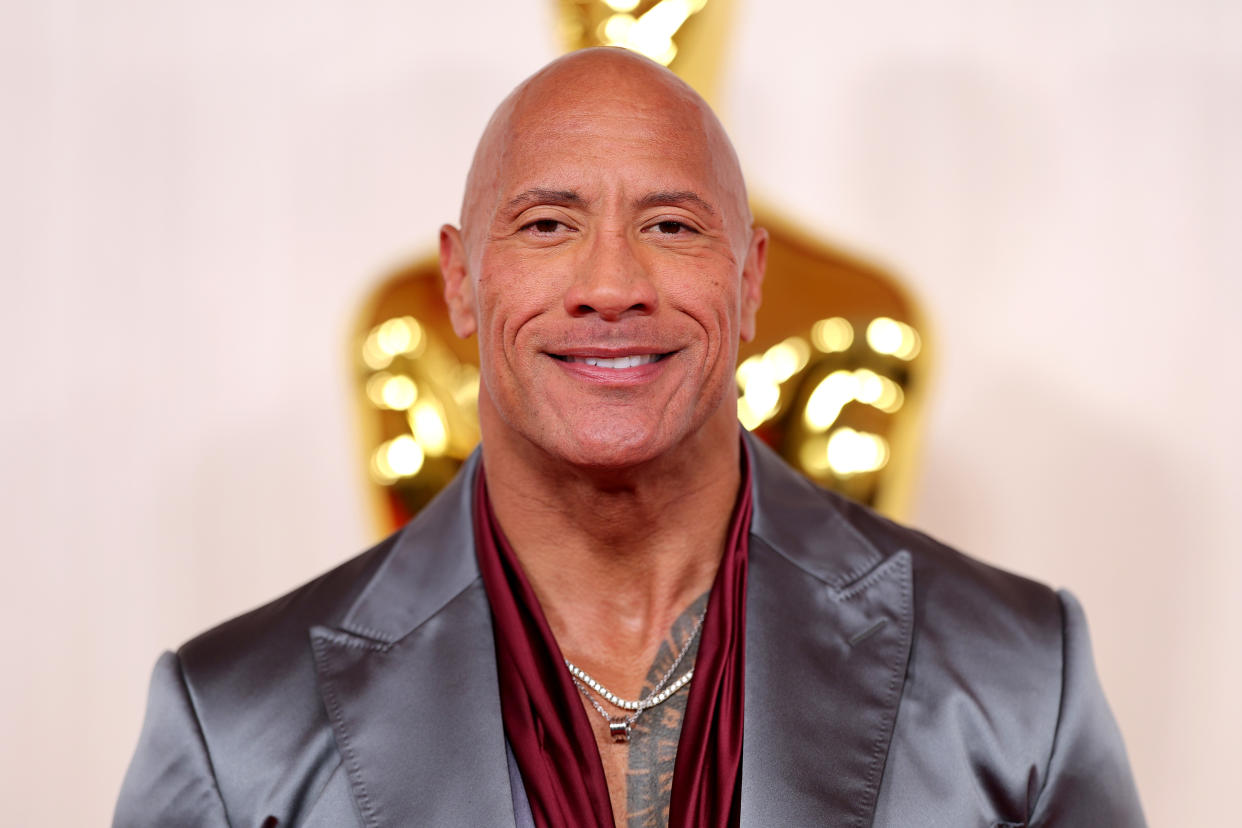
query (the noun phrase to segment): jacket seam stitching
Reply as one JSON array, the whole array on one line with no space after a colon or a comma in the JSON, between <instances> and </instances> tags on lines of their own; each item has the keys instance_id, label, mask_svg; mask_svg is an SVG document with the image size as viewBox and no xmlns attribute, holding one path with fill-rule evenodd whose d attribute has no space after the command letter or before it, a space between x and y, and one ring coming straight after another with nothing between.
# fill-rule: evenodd
<instances>
[{"instance_id":1,"label":"jacket seam stitching","mask_svg":"<svg viewBox=\"0 0 1242 828\"><path fill-rule=\"evenodd\" d=\"M868 766L868 774L865 782L867 793L867 811L855 818L855 825L864 826L866 812L870 814L873 820L878 801L878 793L889 751L908 663L908 643L913 623L909 609L911 604L911 577L899 578L902 611L901 620L901 644L905 645L907 657L901 660L901 666L891 670L885 699L884 716L879 729L879 735L874 741Z\"/></svg>"},{"instance_id":2,"label":"jacket seam stitching","mask_svg":"<svg viewBox=\"0 0 1242 828\"><path fill-rule=\"evenodd\" d=\"M342 711L334 686L330 680L321 681L321 687L328 713L335 725L334 730L347 774L355 786L357 803L365 824L372 826L379 826L377 811L373 805L365 782L357 771L358 763L352 742L342 720ZM326 656L323 650L323 639L315 639L313 645L321 664Z\"/></svg>"}]
</instances>

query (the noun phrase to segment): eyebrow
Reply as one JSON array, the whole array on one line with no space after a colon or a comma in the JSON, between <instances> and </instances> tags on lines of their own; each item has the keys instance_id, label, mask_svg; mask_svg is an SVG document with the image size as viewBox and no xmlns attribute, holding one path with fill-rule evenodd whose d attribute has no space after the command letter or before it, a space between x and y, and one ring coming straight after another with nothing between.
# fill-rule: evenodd
<instances>
[{"instance_id":1,"label":"eyebrow","mask_svg":"<svg viewBox=\"0 0 1242 828\"><path fill-rule=\"evenodd\" d=\"M512 212L533 204L554 204L580 207L585 205L585 201L576 191L541 188L533 188L520 193L508 202L507 207Z\"/></svg>"},{"instance_id":2,"label":"eyebrow","mask_svg":"<svg viewBox=\"0 0 1242 828\"><path fill-rule=\"evenodd\" d=\"M670 205L677 206L694 205L713 216L718 213L711 204L696 193L689 191L660 191L645 196L637 202L637 206L641 209L652 207Z\"/></svg>"}]
</instances>

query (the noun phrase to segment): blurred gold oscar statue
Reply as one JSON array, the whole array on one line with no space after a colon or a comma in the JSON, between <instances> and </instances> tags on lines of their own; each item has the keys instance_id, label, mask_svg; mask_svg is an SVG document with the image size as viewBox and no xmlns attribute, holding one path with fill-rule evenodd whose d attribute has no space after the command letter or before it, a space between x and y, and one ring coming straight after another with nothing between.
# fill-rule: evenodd
<instances>
[{"instance_id":1,"label":"blurred gold oscar statue","mask_svg":"<svg viewBox=\"0 0 1242 828\"><path fill-rule=\"evenodd\" d=\"M816 483L842 493L894 517L902 517L908 503L928 358L924 326L916 306L891 274L817 239L760 205L755 220L772 233L757 340L742 344L737 371L739 420ZM387 532L411 517L448 482L479 440L477 415L478 376L476 343L454 337L442 297L437 259L431 255L397 271L375 289L362 311L353 345L367 465L380 525ZM559 30L567 51L601 44L630 48L670 67L714 104L733 0L557 0Z\"/></svg>"}]
</instances>

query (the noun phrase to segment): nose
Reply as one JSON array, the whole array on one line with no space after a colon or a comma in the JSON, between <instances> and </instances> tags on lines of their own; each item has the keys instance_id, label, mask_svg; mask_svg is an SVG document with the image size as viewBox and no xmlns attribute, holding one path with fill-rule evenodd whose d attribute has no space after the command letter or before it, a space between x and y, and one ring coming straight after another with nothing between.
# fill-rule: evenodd
<instances>
[{"instance_id":1,"label":"nose","mask_svg":"<svg viewBox=\"0 0 1242 828\"><path fill-rule=\"evenodd\" d=\"M607 321L615 321L631 316L649 315L655 311L658 299L655 285L636 248L637 243L624 232L599 233L592 241L577 265L575 277L564 297L566 311L573 317L583 317L595 314Z\"/></svg>"}]
</instances>

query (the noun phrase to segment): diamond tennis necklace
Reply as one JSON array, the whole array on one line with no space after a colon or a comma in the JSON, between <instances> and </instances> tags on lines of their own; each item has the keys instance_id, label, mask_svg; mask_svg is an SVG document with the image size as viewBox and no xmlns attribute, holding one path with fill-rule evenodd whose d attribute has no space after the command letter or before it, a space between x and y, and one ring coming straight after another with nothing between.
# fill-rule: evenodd
<instances>
[{"instance_id":1,"label":"diamond tennis necklace","mask_svg":"<svg viewBox=\"0 0 1242 828\"><path fill-rule=\"evenodd\" d=\"M696 620L690 636L670 667L645 698L635 701L623 699L610 691L588 674L565 658L564 662L576 687L593 707L608 723L610 735L615 743L629 742L632 725L644 711L662 703L690 683L693 675L693 668L689 669L670 684L669 681L678 668L699 634L705 615L705 610ZM614 716L607 712L591 692L592 690L611 705L620 709L630 711L629 715Z\"/></svg>"}]
</instances>

